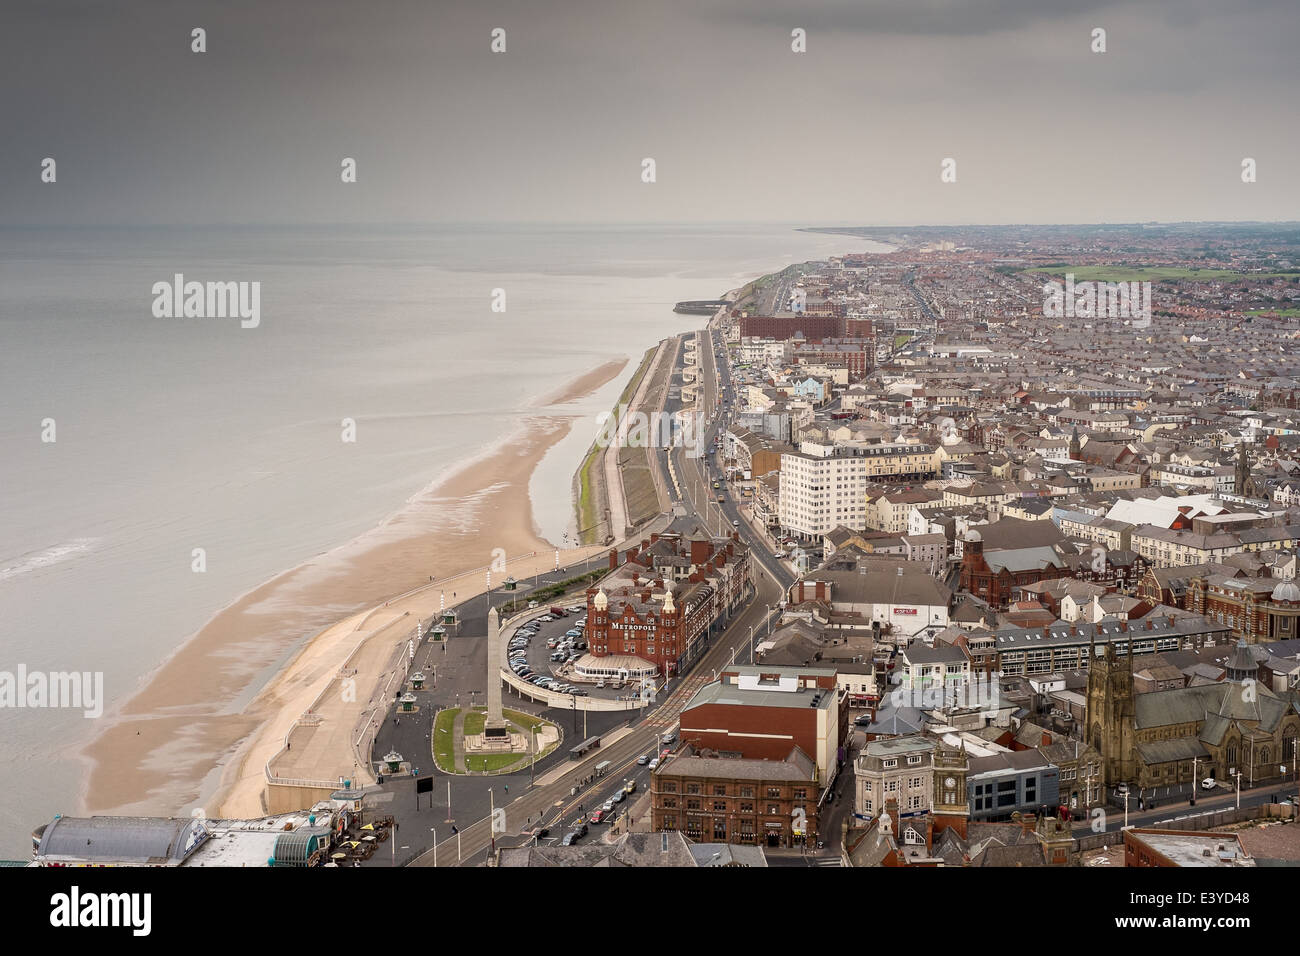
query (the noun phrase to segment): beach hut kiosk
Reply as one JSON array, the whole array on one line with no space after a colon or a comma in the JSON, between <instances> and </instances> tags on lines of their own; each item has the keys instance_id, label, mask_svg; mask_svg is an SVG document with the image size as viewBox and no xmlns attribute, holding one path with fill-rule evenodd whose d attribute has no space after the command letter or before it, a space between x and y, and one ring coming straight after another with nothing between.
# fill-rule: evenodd
<instances>
[{"instance_id":1,"label":"beach hut kiosk","mask_svg":"<svg viewBox=\"0 0 1300 956\"><path fill-rule=\"evenodd\" d=\"M507 577L503 584L503 589L507 591L514 591L517 589L518 583L513 577Z\"/></svg>"},{"instance_id":2,"label":"beach hut kiosk","mask_svg":"<svg viewBox=\"0 0 1300 956\"><path fill-rule=\"evenodd\" d=\"M407 692L402 694L399 700L400 710L403 712L412 712L415 710L416 698L413 693Z\"/></svg>"},{"instance_id":3,"label":"beach hut kiosk","mask_svg":"<svg viewBox=\"0 0 1300 956\"><path fill-rule=\"evenodd\" d=\"M402 755L394 750L390 750L384 757L382 761L385 768L385 772L392 774L400 772L403 759Z\"/></svg>"},{"instance_id":4,"label":"beach hut kiosk","mask_svg":"<svg viewBox=\"0 0 1300 956\"><path fill-rule=\"evenodd\" d=\"M424 674L420 671L417 671L410 676L410 679L413 689L418 690L422 689L426 678Z\"/></svg>"}]
</instances>

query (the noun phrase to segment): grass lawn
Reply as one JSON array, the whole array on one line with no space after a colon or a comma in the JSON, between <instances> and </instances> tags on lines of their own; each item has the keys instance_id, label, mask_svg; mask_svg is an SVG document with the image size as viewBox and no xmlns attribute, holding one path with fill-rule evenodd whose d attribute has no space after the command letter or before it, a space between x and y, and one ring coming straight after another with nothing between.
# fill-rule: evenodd
<instances>
[{"instance_id":1,"label":"grass lawn","mask_svg":"<svg viewBox=\"0 0 1300 956\"><path fill-rule=\"evenodd\" d=\"M434 750L435 760L439 768L446 772L456 772L454 761L454 748L453 729L457 711L454 707L439 712L434 722Z\"/></svg>"},{"instance_id":2,"label":"grass lawn","mask_svg":"<svg viewBox=\"0 0 1300 956\"><path fill-rule=\"evenodd\" d=\"M1285 317L1300 317L1300 308L1287 308L1285 309L1264 309L1248 310L1247 315L1260 314L1275 314Z\"/></svg>"},{"instance_id":3,"label":"grass lawn","mask_svg":"<svg viewBox=\"0 0 1300 956\"><path fill-rule=\"evenodd\" d=\"M508 709L503 709L503 713L506 718L517 725L526 732L533 728L539 728L547 722L537 717Z\"/></svg>"},{"instance_id":4,"label":"grass lawn","mask_svg":"<svg viewBox=\"0 0 1300 956\"><path fill-rule=\"evenodd\" d=\"M463 732L465 736L474 736L482 734L486 723L486 708L482 708L467 712L463 721Z\"/></svg>"},{"instance_id":5,"label":"grass lawn","mask_svg":"<svg viewBox=\"0 0 1300 956\"><path fill-rule=\"evenodd\" d=\"M501 753L484 755L472 754L466 754L467 769L474 773L493 772L509 767L517 763L522 763L525 767L530 758L526 755L514 753Z\"/></svg>"}]
</instances>

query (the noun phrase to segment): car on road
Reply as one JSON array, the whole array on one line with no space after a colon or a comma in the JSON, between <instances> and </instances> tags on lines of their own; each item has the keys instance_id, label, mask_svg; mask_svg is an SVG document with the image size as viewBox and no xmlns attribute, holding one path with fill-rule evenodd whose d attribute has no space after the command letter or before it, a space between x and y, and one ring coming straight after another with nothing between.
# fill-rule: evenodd
<instances>
[{"instance_id":1,"label":"car on road","mask_svg":"<svg viewBox=\"0 0 1300 956\"><path fill-rule=\"evenodd\" d=\"M594 825L604 822L607 813L602 809L599 809L591 814L589 822Z\"/></svg>"},{"instance_id":2,"label":"car on road","mask_svg":"<svg viewBox=\"0 0 1300 956\"><path fill-rule=\"evenodd\" d=\"M567 611L571 613L583 613L586 609L585 605L573 605L567 607Z\"/></svg>"},{"instance_id":3,"label":"car on road","mask_svg":"<svg viewBox=\"0 0 1300 956\"><path fill-rule=\"evenodd\" d=\"M626 798L627 794L622 790L618 790L620 791L616 791L612 798L613 802L617 804L623 802Z\"/></svg>"},{"instance_id":4,"label":"car on road","mask_svg":"<svg viewBox=\"0 0 1300 956\"><path fill-rule=\"evenodd\" d=\"M576 831L571 831L563 838L560 845L566 847L574 845L580 838L580 834Z\"/></svg>"},{"instance_id":5,"label":"car on road","mask_svg":"<svg viewBox=\"0 0 1300 956\"><path fill-rule=\"evenodd\" d=\"M630 794L635 792L637 788L637 785L635 781L630 779L625 782L623 789L624 794Z\"/></svg>"},{"instance_id":6,"label":"car on road","mask_svg":"<svg viewBox=\"0 0 1300 956\"><path fill-rule=\"evenodd\" d=\"M1216 788L1218 782L1213 778L1206 778L1201 781L1201 788L1204 790L1212 790Z\"/></svg>"},{"instance_id":7,"label":"car on road","mask_svg":"<svg viewBox=\"0 0 1300 956\"><path fill-rule=\"evenodd\" d=\"M869 726L872 722L872 717L868 714L864 714L855 719L854 723L856 726L863 727Z\"/></svg>"},{"instance_id":8,"label":"car on road","mask_svg":"<svg viewBox=\"0 0 1300 956\"><path fill-rule=\"evenodd\" d=\"M650 759L649 754L643 754L638 757L637 764L640 766L644 766L648 764Z\"/></svg>"},{"instance_id":9,"label":"car on road","mask_svg":"<svg viewBox=\"0 0 1300 956\"><path fill-rule=\"evenodd\" d=\"M605 801L601 808L605 813L611 813L614 808L614 801L611 799Z\"/></svg>"},{"instance_id":10,"label":"car on road","mask_svg":"<svg viewBox=\"0 0 1300 956\"><path fill-rule=\"evenodd\" d=\"M649 770L654 771L658 767L660 763L660 759L657 757L650 760L648 766Z\"/></svg>"}]
</instances>

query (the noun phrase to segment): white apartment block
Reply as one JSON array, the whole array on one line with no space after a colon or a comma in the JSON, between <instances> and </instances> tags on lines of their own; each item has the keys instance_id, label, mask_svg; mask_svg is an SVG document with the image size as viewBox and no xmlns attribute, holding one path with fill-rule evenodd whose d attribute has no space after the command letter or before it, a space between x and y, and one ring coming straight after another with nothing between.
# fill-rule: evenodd
<instances>
[{"instance_id":1,"label":"white apartment block","mask_svg":"<svg viewBox=\"0 0 1300 956\"><path fill-rule=\"evenodd\" d=\"M782 454L778 513L780 527L787 532L817 539L841 524L852 530L865 530L867 463L863 457L851 454L814 455L802 451Z\"/></svg>"}]
</instances>

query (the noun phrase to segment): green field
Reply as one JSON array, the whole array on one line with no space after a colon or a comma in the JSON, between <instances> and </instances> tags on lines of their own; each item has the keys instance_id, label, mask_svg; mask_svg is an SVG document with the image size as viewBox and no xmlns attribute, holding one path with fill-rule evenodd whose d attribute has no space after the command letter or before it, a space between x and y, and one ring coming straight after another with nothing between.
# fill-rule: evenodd
<instances>
[{"instance_id":1,"label":"green field","mask_svg":"<svg viewBox=\"0 0 1300 956\"><path fill-rule=\"evenodd\" d=\"M1300 273L1241 273L1228 270L1171 267L1117 266L1053 266L1022 270L1029 273L1037 273L1063 277L1068 273L1072 273L1076 281L1102 281L1109 282L1132 281L1153 281L1183 279L1192 279L1206 281L1223 281L1258 280L1276 278L1296 278Z\"/></svg>"},{"instance_id":2,"label":"green field","mask_svg":"<svg viewBox=\"0 0 1300 956\"><path fill-rule=\"evenodd\" d=\"M1275 314L1284 317L1300 317L1300 308L1288 308L1284 309L1264 309L1248 310L1247 314Z\"/></svg>"}]
</instances>

